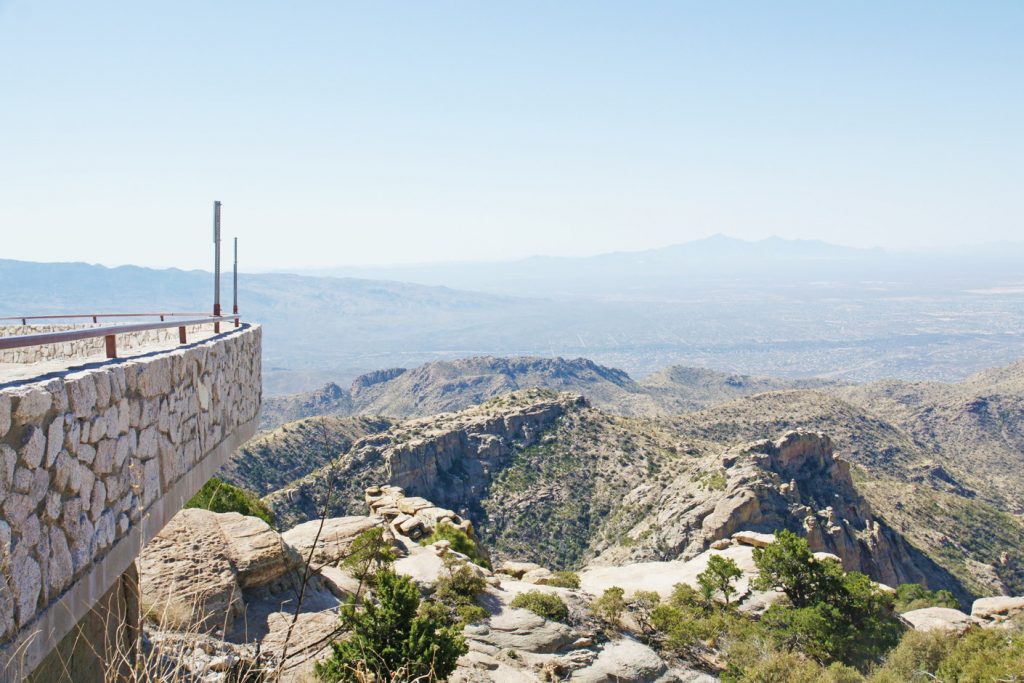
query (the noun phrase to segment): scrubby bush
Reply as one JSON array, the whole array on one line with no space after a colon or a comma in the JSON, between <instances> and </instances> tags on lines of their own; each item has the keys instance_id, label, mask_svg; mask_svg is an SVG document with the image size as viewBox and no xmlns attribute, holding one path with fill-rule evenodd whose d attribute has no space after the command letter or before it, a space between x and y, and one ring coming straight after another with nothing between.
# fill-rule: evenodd
<instances>
[{"instance_id":1,"label":"scrubby bush","mask_svg":"<svg viewBox=\"0 0 1024 683\"><path fill-rule=\"evenodd\" d=\"M570 571L556 571L547 579L546 584L551 586L574 589L580 588L580 580L577 573Z\"/></svg>"},{"instance_id":2,"label":"scrubby bush","mask_svg":"<svg viewBox=\"0 0 1024 683\"><path fill-rule=\"evenodd\" d=\"M446 558L445 570L435 583L433 597L448 608L453 619L463 624L481 621L487 617L487 612L476 603L477 598L486 588L486 580L464 562L453 562Z\"/></svg>"},{"instance_id":3,"label":"scrubby bush","mask_svg":"<svg viewBox=\"0 0 1024 683\"><path fill-rule=\"evenodd\" d=\"M614 586L606 589L600 597L592 601L590 606L592 613L600 619L612 625L618 624L622 614L626 608L627 604L624 598L624 589L618 586Z\"/></svg>"},{"instance_id":4,"label":"scrubby bush","mask_svg":"<svg viewBox=\"0 0 1024 683\"><path fill-rule=\"evenodd\" d=\"M514 608L526 609L546 619L562 622L567 622L569 615L568 608L564 601L557 594L535 590L531 590L517 595L510 604Z\"/></svg>"},{"instance_id":5,"label":"scrubby bush","mask_svg":"<svg viewBox=\"0 0 1024 683\"><path fill-rule=\"evenodd\" d=\"M386 538L380 528L373 527L362 532L354 539L342 564L359 582L358 593L375 572L391 566L396 557L390 538Z\"/></svg>"},{"instance_id":6,"label":"scrubby bush","mask_svg":"<svg viewBox=\"0 0 1024 683\"><path fill-rule=\"evenodd\" d=\"M884 665L875 671L871 679L875 683L894 681L932 680L943 660L949 655L956 643L956 635L946 632L938 630L929 632L908 631L901 640L898 646L888 654Z\"/></svg>"},{"instance_id":7,"label":"scrubby bush","mask_svg":"<svg viewBox=\"0 0 1024 683\"><path fill-rule=\"evenodd\" d=\"M864 680L863 676L854 669L837 663L824 667L811 659L796 653L776 653L752 666L738 678L724 677L723 681L735 681L739 683L859 683Z\"/></svg>"},{"instance_id":8,"label":"scrubby bush","mask_svg":"<svg viewBox=\"0 0 1024 683\"><path fill-rule=\"evenodd\" d=\"M382 683L412 680L443 681L455 669L457 658L469 651L458 627L447 622L447 609L436 603L421 603L418 589L411 579L385 569L376 573L373 582L373 598L358 606L352 601L341 609L342 628L349 634L347 638L332 643L332 655L314 666L319 680L352 682L372 679Z\"/></svg>"},{"instance_id":9,"label":"scrubby bush","mask_svg":"<svg viewBox=\"0 0 1024 683\"><path fill-rule=\"evenodd\" d=\"M895 606L898 613L902 613L918 609L933 607L959 608L959 602L952 593L946 590L931 591L918 583L900 584L896 590Z\"/></svg>"},{"instance_id":10,"label":"scrubby bush","mask_svg":"<svg viewBox=\"0 0 1024 683\"><path fill-rule=\"evenodd\" d=\"M432 534L420 541L421 545L429 545L441 540L448 541L451 545L451 549L467 556L473 563L491 570L491 563L486 554L467 533L448 522L441 522L435 528Z\"/></svg>"},{"instance_id":11,"label":"scrubby bush","mask_svg":"<svg viewBox=\"0 0 1024 683\"><path fill-rule=\"evenodd\" d=\"M200 489L183 507L188 508L200 508L220 513L229 512L237 512L244 515L257 517L273 526L273 512L255 494L251 492L223 481L216 477L212 477Z\"/></svg>"},{"instance_id":12,"label":"scrubby bush","mask_svg":"<svg viewBox=\"0 0 1024 683\"><path fill-rule=\"evenodd\" d=\"M937 669L937 679L945 681L1024 681L1024 633L1019 629L985 629L975 628L963 635Z\"/></svg>"},{"instance_id":13,"label":"scrubby bush","mask_svg":"<svg viewBox=\"0 0 1024 683\"><path fill-rule=\"evenodd\" d=\"M653 630L651 621L654 610L661 604L661 599L659 593L652 591L637 591L628 602L628 607L633 616L642 630L646 632Z\"/></svg>"}]
</instances>

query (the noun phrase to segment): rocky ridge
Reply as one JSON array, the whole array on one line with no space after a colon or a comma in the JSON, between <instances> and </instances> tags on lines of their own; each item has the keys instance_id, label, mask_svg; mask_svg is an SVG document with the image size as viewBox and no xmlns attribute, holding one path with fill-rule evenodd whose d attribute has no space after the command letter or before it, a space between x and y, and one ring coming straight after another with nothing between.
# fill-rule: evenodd
<instances>
[{"instance_id":1,"label":"rocky ridge","mask_svg":"<svg viewBox=\"0 0 1024 683\"><path fill-rule=\"evenodd\" d=\"M554 422L569 410L585 404L581 396L533 390L529 390L493 400L466 410L402 423L382 433L357 440L346 455L267 497L267 501L281 524L286 526L316 517L326 501L330 515L352 514L362 508L364 490L376 482L384 481L453 508L466 517L475 503L485 495L493 472L501 468L518 450L533 445Z\"/></svg>"},{"instance_id":2,"label":"rocky ridge","mask_svg":"<svg viewBox=\"0 0 1024 683\"><path fill-rule=\"evenodd\" d=\"M265 397L261 428L268 429L295 420L316 415L386 415L397 418L421 417L463 409L503 394L530 388L538 388L584 394L594 405L611 412L626 415L669 415L705 407L740 397L772 390L814 388L833 385L829 381L816 379L794 380L731 374L700 368L673 366L637 381L621 370L601 365L585 358L501 357L482 356L448 361L435 361L411 369L393 368L358 376L347 390L330 382L317 390L288 396Z\"/></svg>"},{"instance_id":3,"label":"rocky ridge","mask_svg":"<svg viewBox=\"0 0 1024 683\"><path fill-rule=\"evenodd\" d=\"M514 558L568 568L591 562L600 564L691 559L741 528L763 532L786 527L807 536L815 550L835 553L849 566L885 583L921 582L933 589L946 588L965 601L971 597L961 584L872 512L872 507L853 483L849 461L835 456L831 438L818 433L794 431L782 437L729 448L689 437L656 421L608 415L589 406L580 396L532 390L508 395L460 412L408 421L356 441L345 456L266 498L284 528L315 518L329 499L329 515L352 515L364 506L363 490L381 480L475 520L480 536L499 559Z\"/></svg>"}]
</instances>

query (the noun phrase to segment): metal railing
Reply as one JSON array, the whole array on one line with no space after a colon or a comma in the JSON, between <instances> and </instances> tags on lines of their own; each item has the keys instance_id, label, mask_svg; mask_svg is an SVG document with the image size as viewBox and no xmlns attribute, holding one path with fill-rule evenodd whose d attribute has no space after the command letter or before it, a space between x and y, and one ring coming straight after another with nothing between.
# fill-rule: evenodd
<instances>
[{"instance_id":1,"label":"metal railing","mask_svg":"<svg viewBox=\"0 0 1024 683\"><path fill-rule=\"evenodd\" d=\"M214 291L213 316L202 313L129 313L41 315L0 317L0 321L20 321L23 326L28 326L30 321L91 319L92 323L99 324L99 318L118 318L159 317L159 322L121 324L52 332L0 337L0 350L4 350L69 342L101 337L105 338L107 358L117 358L116 335L120 334L178 327L180 344L187 343L186 327L213 323L215 334L219 334L221 322L233 321L236 328L240 326L238 303L238 239L234 237L233 290L233 314L224 316L221 312L220 296L221 230L221 201L214 201L214 224L213 239L215 248ZM166 318L187 318L183 320L168 321Z\"/></svg>"},{"instance_id":2,"label":"metal railing","mask_svg":"<svg viewBox=\"0 0 1024 683\"><path fill-rule=\"evenodd\" d=\"M129 314L89 314L30 316L18 316L0 319L1 320L20 320L24 325L30 320L38 320L90 318L95 322L101 317L160 317L160 321L102 326L52 332L0 337L0 350L20 348L50 344L56 344L100 337L105 338L106 358L117 358L116 335L134 332L140 332L178 327L180 345L187 343L186 327L213 323L215 334L219 334L221 322L234 321L234 327L240 327L240 315L194 317L178 320L167 321L165 317L196 315L203 314L143 313Z\"/></svg>"},{"instance_id":3,"label":"metal railing","mask_svg":"<svg viewBox=\"0 0 1024 683\"><path fill-rule=\"evenodd\" d=\"M28 325L28 321L33 320L91 319L93 323L98 323L100 318L152 317L159 317L161 321L165 321L165 317L179 317L190 316L197 317L208 315L204 313L172 313L126 313L78 314L19 316L0 317L0 321L16 321L20 320L22 325Z\"/></svg>"}]
</instances>

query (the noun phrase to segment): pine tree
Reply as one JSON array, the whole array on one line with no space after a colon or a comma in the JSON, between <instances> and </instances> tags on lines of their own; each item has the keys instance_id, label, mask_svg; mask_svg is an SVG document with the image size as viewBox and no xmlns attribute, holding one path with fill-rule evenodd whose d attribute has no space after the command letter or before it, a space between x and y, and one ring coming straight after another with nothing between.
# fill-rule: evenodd
<instances>
[{"instance_id":1,"label":"pine tree","mask_svg":"<svg viewBox=\"0 0 1024 683\"><path fill-rule=\"evenodd\" d=\"M446 621L439 610L430 609L430 602L421 606L418 588L409 578L398 575L388 568L378 572L373 579L373 598L360 607L351 602L343 607L341 617L344 630L348 632L348 638L332 644L333 655L315 666L317 675L323 681L359 682L372 675L376 681L395 683L414 679L432 681L444 680L455 668L457 659L468 650L459 629Z\"/></svg>"}]
</instances>

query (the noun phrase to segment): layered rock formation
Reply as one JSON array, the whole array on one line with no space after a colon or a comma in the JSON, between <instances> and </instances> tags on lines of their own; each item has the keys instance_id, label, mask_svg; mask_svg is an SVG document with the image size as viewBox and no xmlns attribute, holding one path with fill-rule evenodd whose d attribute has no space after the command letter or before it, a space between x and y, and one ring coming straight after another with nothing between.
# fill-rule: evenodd
<instances>
[{"instance_id":1,"label":"layered rock formation","mask_svg":"<svg viewBox=\"0 0 1024 683\"><path fill-rule=\"evenodd\" d=\"M362 508L364 489L382 481L452 508L465 517L486 494L493 473L501 468L519 450L531 446L566 411L585 403L581 396L537 391L527 391L493 400L465 411L405 422L383 433L366 437L356 442L346 456L268 497L267 501L282 524L289 525L317 517L327 503L330 516L356 513Z\"/></svg>"},{"instance_id":2,"label":"layered rock formation","mask_svg":"<svg viewBox=\"0 0 1024 683\"><path fill-rule=\"evenodd\" d=\"M615 565L631 559L651 558L653 548L663 548L662 554L683 559L692 557L741 529L769 533L785 528L806 536L812 550L838 555L847 571L862 571L883 584L917 583L950 590L966 600L965 591L935 564L872 513L871 508L852 483L849 463L835 456L832 441L821 433L792 431L775 440L761 440L728 450L718 460L718 469L695 479L679 479L668 489L637 488L627 497L626 504L644 504L656 511L629 531L629 536L645 540L635 545L616 544L602 551L593 564Z\"/></svg>"}]
</instances>

